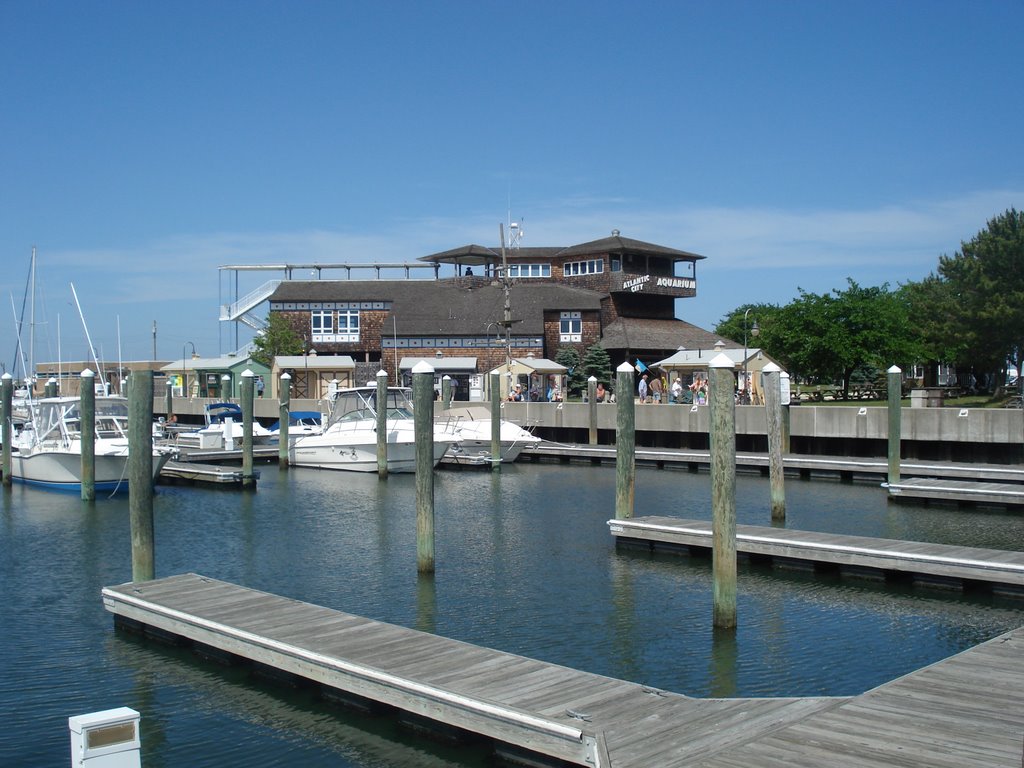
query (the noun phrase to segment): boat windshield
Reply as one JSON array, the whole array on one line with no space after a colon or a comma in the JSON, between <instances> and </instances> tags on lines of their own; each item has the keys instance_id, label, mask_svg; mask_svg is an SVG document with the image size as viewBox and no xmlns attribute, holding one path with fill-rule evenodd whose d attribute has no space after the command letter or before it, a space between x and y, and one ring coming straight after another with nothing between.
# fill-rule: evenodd
<instances>
[{"instance_id":1,"label":"boat windshield","mask_svg":"<svg viewBox=\"0 0 1024 768\"><path fill-rule=\"evenodd\" d=\"M339 393L333 405L331 422L347 422L368 419L376 419L377 409L377 391L373 388L364 388L360 389L346 390ZM405 390L397 388L387 388L386 415L388 419L412 419L412 406Z\"/></svg>"},{"instance_id":2,"label":"boat windshield","mask_svg":"<svg viewBox=\"0 0 1024 768\"><path fill-rule=\"evenodd\" d=\"M50 401L44 400L36 405L36 434L38 440L56 440L76 438L80 432L81 411L79 399L62 399ZM128 407L125 398L97 398L95 404L95 431L98 438L127 438Z\"/></svg>"}]
</instances>

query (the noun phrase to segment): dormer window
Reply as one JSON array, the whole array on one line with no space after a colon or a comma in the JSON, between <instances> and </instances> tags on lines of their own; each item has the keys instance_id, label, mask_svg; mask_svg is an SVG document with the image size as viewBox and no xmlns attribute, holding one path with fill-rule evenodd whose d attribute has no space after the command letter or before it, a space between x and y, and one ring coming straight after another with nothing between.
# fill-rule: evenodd
<instances>
[{"instance_id":1,"label":"dormer window","mask_svg":"<svg viewBox=\"0 0 1024 768\"><path fill-rule=\"evenodd\" d=\"M580 342L582 339L582 323L581 314L578 310L574 312L560 312L560 342Z\"/></svg>"}]
</instances>

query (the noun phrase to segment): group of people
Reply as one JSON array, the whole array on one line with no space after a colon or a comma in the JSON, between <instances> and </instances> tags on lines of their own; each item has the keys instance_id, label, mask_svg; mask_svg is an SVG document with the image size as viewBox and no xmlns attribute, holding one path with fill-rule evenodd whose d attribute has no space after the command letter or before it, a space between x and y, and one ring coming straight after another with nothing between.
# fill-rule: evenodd
<instances>
[{"instance_id":1,"label":"group of people","mask_svg":"<svg viewBox=\"0 0 1024 768\"><path fill-rule=\"evenodd\" d=\"M512 390L508 394L507 400L511 402L520 402L527 401L536 402L541 400L540 393L537 388L531 388L528 392L524 392L522 384L516 384ZM550 402L561 402L563 398L561 390L557 384L553 384L548 387L546 400Z\"/></svg>"},{"instance_id":2,"label":"group of people","mask_svg":"<svg viewBox=\"0 0 1024 768\"><path fill-rule=\"evenodd\" d=\"M691 402L701 404L707 404L707 380L699 377L695 379L688 387L684 388L681 377L677 375L669 387L663 377L644 372L641 376L638 385L638 402L643 403L661 404L664 400L665 393L668 392L668 402L673 403ZM684 396L684 390L689 390L689 398Z\"/></svg>"}]
</instances>

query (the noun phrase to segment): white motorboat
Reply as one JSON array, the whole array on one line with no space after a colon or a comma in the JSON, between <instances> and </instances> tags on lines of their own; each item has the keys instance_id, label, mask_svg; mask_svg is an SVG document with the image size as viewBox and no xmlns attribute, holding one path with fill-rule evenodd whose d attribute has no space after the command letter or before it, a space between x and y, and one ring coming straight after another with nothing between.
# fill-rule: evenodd
<instances>
[{"instance_id":1,"label":"white motorboat","mask_svg":"<svg viewBox=\"0 0 1024 768\"><path fill-rule=\"evenodd\" d=\"M455 434L456 441L442 459L446 463L480 465L489 465L494 463L491 450L492 446L492 422L490 409L484 406L467 406L451 408L439 417L439 421ZM540 443L541 439L513 422L502 419L499 426L500 462L513 462L517 459L524 447Z\"/></svg>"},{"instance_id":2,"label":"white motorboat","mask_svg":"<svg viewBox=\"0 0 1024 768\"><path fill-rule=\"evenodd\" d=\"M43 398L31 405L31 418L14 438L12 445L12 479L30 485L54 490L81 491L81 463L82 443L80 431L80 401L78 397ZM128 407L126 397L104 396L95 400L95 488L98 493L126 492L128 488ZM152 461L154 480L171 456L171 451L154 447Z\"/></svg>"},{"instance_id":3,"label":"white motorboat","mask_svg":"<svg viewBox=\"0 0 1024 768\"><path fill-rule=\"evenodd\" d=\"M288 432L289 442L304 436L319 434L323 431L323 414L319 411L290 411L288 419ZM280 420L268 428L271 435L271 441L278 441L280 434Z\"/></svg>"},{"instance_id":4,"label":"white motorboat","mask_svg":"<svg viewBox=\"0 0 1024 768\"><path fill-rule=\"evenodd\" d=\"M328 423L321 433L302 436L290 442L289 461L293 466L365 472L377 472L377 387L357 387L340 391L333 403ZM415 428L410 391L404 388L388 387L385 405L387 418L387 466L390 473L414 472L416 468ZM434 425L434 446L433 466L437 464L455 439L454 433L440 425Z\"/></svg>"},{"instance_id":5,"label":"white motorboat","mask_svg":"<svg viewBox=\"0 0 1024 768\"><path fill-rule=\"evenodd\" d=\"M204 410L205 426L197 430L177 433L177 443L182 446L231 450L240 447L243 436L243 413L240 404L228 402L215 402L205 405ZM269 444L277 436L254 419L252 426L253 445Z\"/></svg>"}]
</instances>

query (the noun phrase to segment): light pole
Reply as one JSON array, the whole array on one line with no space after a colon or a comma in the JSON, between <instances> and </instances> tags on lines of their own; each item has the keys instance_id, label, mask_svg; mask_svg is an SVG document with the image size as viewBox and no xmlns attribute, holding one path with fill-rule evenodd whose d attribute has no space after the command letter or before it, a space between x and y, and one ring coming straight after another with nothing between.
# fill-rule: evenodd
<instances>
[{"instance_id":1,"label":"light pole","mask_svg":"<svg viewBox=\"0 0 1024 768\"><path fill-rule=\"evenodd\" d=\"M193 342L190 341L183 343L182 387L182 393L181 395L184 399L188 397L187 379L186 370L186 347L191 346L193 358L196 356L196 348Z\"/></svg>"},{"instance_id":2,"label":"light pole","mask_svg":"<svg viewBox=\"0 0 1024 768\"><path fill-rule=\"evenodd\" d=\"M747 377L747 364L748 354L747 350L748 340L747 318L753 308L748 308L744 313L743 319L744 327L744 352L742 370L742 393L740 397L741 404L748 404L751 402L748 382ZM756 338L759 334L759 327L755 318L750 329L750 336Z\"/></svg>"}]
</instances>

